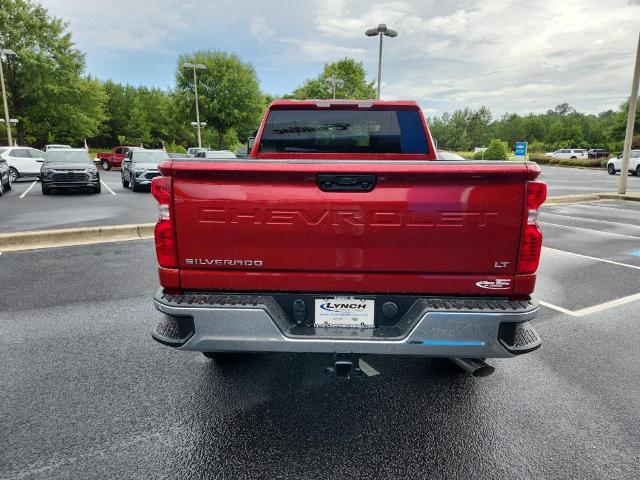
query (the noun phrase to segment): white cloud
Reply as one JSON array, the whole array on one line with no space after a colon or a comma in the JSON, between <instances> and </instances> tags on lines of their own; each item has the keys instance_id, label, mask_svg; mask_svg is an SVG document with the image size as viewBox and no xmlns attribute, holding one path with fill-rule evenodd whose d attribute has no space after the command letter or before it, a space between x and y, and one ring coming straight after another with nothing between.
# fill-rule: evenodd
<instances>
[{"instance_id":1,"label":"white cloud","mask_svg":"<svg viewBox=\"0 0 640 480\"><path fill-rule=\"evenodd\" d=\"M627 97L631 81L633 57L640 23L640 0L446 0L316 0L312 2L280 0L275 9L271 3L246 0L187 0L178 4L169 0L113 0L109 2L89 2L85 0L41 0L51 12L69 20L78 47L94 55L108 56L116 51L124 55L142 55L146 50L167 51L167 63L171 63L175 53L203 48L233 50L260 66L257 71L267 77L266 90L283 93L291 90L325 63L347 56L364 62L371 80L375 78L377 66L377 41L364 36L365 29L384 23L399 31L399 37L385 40L383 91L384 98L415 98L430 112L485 104L497 113L508 111L543 111L565 101L584 111L595 112L615 107Z\"/></svg>"},{"instance_id":2,"label":"white cloud","mask_svg":"<svg viewBox=\"0 0 640 480\"><path fill-rule=\"evenodd\" d=\"M249 28L249 31L252 36L257 39L259 43L264 42L270 38L275 34L275 30L269 27L265 18L261 16L255 16L255 15L251 17Z\"/></svg>"},{"instance_id":3,"label":"white cloud","mask_svg":"<svg viewBox=\"0 0 640 480\"><path fill-rule=\"evenodd\" d=\"M107 2L98 2L82 0L39 0L51 13L69 22L75 40L83 50L96 51L106 48L125 50L142 50L157 49L172 52L171 41L189 29L189 16L195 5L193 1L185 1L177 8L171 0L111 0Z\"/></svg>"}]
</instances>

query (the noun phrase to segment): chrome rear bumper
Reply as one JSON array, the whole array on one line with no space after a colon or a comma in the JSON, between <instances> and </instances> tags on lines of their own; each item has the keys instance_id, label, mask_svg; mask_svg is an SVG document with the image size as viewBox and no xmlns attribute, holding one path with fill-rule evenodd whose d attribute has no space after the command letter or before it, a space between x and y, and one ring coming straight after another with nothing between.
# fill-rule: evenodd
<instances>
[{"instance_id":1,"label":"chrome rear bumper","mask_svg":"<svg viewBox=\"0 0 640 480\"><path fill-rule=\"evenodd\" d=\"M186 350L212 352L286 352L414 355L442 357L483 358L510 357L534 350L541 345L540 338L527 322L536 317L539 307L535 300L516 301L488 298L419 298L393 328L362 329L295 327L278 304L270 295L245 295L210 293L196 293L180 295L165 295L161 289L154 298L155 307L167 316L152 333L155 339L164 344Z\"/></svg>"}]
</instances>

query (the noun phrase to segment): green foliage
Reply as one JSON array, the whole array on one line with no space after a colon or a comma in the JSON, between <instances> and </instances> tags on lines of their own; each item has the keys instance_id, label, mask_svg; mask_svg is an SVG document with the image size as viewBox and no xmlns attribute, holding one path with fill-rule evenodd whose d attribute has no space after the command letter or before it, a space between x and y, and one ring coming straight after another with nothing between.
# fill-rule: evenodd
<instances>
[{"instance_id":1,"label":"green foliage","mask_svg":"<svg viewBox=\"0 0 640 480\"><path fill-rule=\"evenodd\" d=\"M475 159L494 160L508 160L509 151L508 144L500 139L492 139L489 144L486 151L476 153L474 157Z\"/></svg>"},{"instance_id":2,"label":"green foliage","mask_svg":"<svg viewBox=\"0 0 640 480\"><path fill-rule=\"evenodd\" d=\"M208 50L204 50L188 54L179 55L176 76L177 107L184 122L195 120L195 98L193 70L181 67L184 62L206 65L206 70L197 70L201 121L207 122L207 127L214 129L217 134L218 148L222 148L224 144L224 135L230 129L247 131L258 126L264 107L264 99L260 91L257 76L252 65L241 61L236 55Z\"/></svg>"},{"instance_id":3,"label":"green foliage","mask_svg":"<svg viewBox=\"0 0 640 480\"><path fill-rule=\"evenodd\" d=\"M336 98L341 99L372 99L376 97L376 93L372 82L366 82L366 72L362 63L348 58L343 59L332 63L325 64L323 70L316 78L307 80L303 85L294 90L291 96L298 99L333 99L333 87L326 79L333 78L344 81L343 87L336 87Z\"/></svg>"},{"instance_id":4,"label":"green foliage","mask_svg":"<svg viewBox=\"0 0 640 480\"><path fill-rule=\"evenodd\" d=\"M429 119L429 123L432 134L438 141L439 148L455 150L469 150L475 147L485 146L488 138L502 138L512 147L517 141L529 141L528 151L532 153L553 151L560 148L605 148L611 151L621 150L625 134L628 103L622 104L618 112L610 110L596 115L589 115L577 112L569 105L564 103L542 114L530 114L526 115L506 114L495 121L491 121L491 112L485 107L475 110L470 109L456 110L453 114L445 113L441 116ZM640 133L640 107L634 130Z\"/></svg>"},{"instance_id":5,"label":"green foliage","mask_svg":"<svg viewBox=\"0 0 640 480\"><path fill-rule=\"evenodd\" d=\"M187 153L187 149L180 145L174 144L176 143L170 143L165 146L167 152L176 153L186 154Z\"/></svg>"},{"instance_id":6,"label":"green foliage","mask_svg":"<svg viewBox=\"0 0 640 480\"><path fill-rule=\"evenodd\" d=\"M17 131L19 144L29 143L44 144L51 138L61 142L77 144L83 139L96 135L104 118L105 93L98 81L82 76L85 66L84 55L74 47L67 25L61 20L51 16L41 5L24 0L0 0L0 45L13 49L19 57L9 57L5 67L7 93L11 115L19 120Z\"/></svg>"},{"instance_id":7,"label":"green foliage","mask_svg":"<svg viewBox=\"0 0 640 480\"><path fill-rule=\"evenodd\" d=\"M490 110L484 106L476 110L466 108L462 110L457 110L452 114L445 113L441 118L436 117L430 121L430 129L434 138L438 140L438 144L440 148L446 148L452 150L471 150L475 147L480 147L486 145L490 137L490 131L489 127L491 123L492 117Z\"/></svg>"},{"instance_id":8,"label":"green foliage","mask_svg":"<svg viewBox=\"0 0 640 480\"><path fill-rule=\"evenodd\" d=\"M603 166L606 167L607 159L596 159L592 158L586 159L555 159L548 157L536 155L529 156L529 160L530 160L540 164L545 164L565 166L588 167L595 168Z\"/></svg>"}]
</instances>

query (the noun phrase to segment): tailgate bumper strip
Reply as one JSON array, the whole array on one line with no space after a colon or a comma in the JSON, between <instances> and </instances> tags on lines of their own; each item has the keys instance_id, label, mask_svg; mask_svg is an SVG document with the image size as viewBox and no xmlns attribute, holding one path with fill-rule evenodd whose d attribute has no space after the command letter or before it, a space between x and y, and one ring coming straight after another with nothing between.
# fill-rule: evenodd
<instances>
[{"instance_id":1,"label":"tailgate bumper strip","mask_svg":"<svg viewBox=\"0 0 640 480\"><path fill-rule=\"evenodd\" d=\"M539 307L535 300L516 301L491 298L440 298L426 297L418 299L394 329L396 336L381 335L377 329L303 328L299 333L277 302L269 294L259 295L207 293L188 293L181 295L166 295L161 288L154 298L155 307L167 316L169 321L188 322L188 333L171 342L163 341L154 331L154 339L186 350L220 352L286 352L384 354L479 358L511 357L521 352L513 351L513 343L508 336L524 327L532 330L528 322L536 317ZM504 328L511 325L515 328Z\"/></svg>"}]
</instances>

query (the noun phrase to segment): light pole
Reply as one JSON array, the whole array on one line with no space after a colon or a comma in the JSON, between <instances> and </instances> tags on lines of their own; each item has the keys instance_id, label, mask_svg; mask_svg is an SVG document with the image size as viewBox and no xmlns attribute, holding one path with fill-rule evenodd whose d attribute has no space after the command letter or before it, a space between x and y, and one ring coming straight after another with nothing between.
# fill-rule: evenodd
<instances>
[{"instance_id":1,"label":"light pole","mask_svg":"<svg viewBox=\"0 0 640 480\"><path fill-rule=\"evenodd\" d=\"M8 145L12 147L11 122L9 115L7 98L5 86L3 68L3 62L8 56L17 54L13 50L4 48L0 50L0 83L2 88L2 92L4 112L4 120L6 124L7 132Z\"/></svg>"},{"instance_id":2,"label":"light pole","mask_svg":"<svg viewBox=\"0 0 640 480\"><path fill-rule=\"evenodd\" d=\"M333 77L330 77L326 79L326 83L327 82L332 85L333 93L333 99L336 99L336 87L342 88L344 85L344 81Z\"/></svg>"},{"instance_id":3,"label":"light pole","mask_svg":"<svg viewBox=\"0 0 640 480\"><path fill-rule=\"evenodd\" d=\"M399 34L395 30L387 28L386 24L380 24L375 28L373 28L366 31L365 34L370 37L379 36L379 50L378 69L377 92L377 99L380 99L381 83L382 63L383 41L383 36L395 37Z\"/></svg>"},{"instance_id":4,"label":"light pole","mask_svg":"<svg viewBox=\"0 0 640 480\"><path fill-rule=\"evenodd\" d=\"M629 159L634 129L635 115L638 98L638 92L640 81L640 35L639 33L632 86L631 91L631 95L629 99L629 106L622 161L618 191L619 194L625 194L627 187L627 181L629 165Z\"/></svg>"},{"instance_id":5,"label":"light pole","mask_svg":"<svg viewBox=\"0 0 640 480\"><path fill-rule=\"evenodd\" d=\"M195 97L196 117L197 131L198 147L201 148L202 147L201 132L201 124L199 114L198 88L197 85L197 77L196 70L200 69L205 71L207 67L203 64L183 63L182 68L193 68L194 85Z\"/></svg>"}]
</instances>

